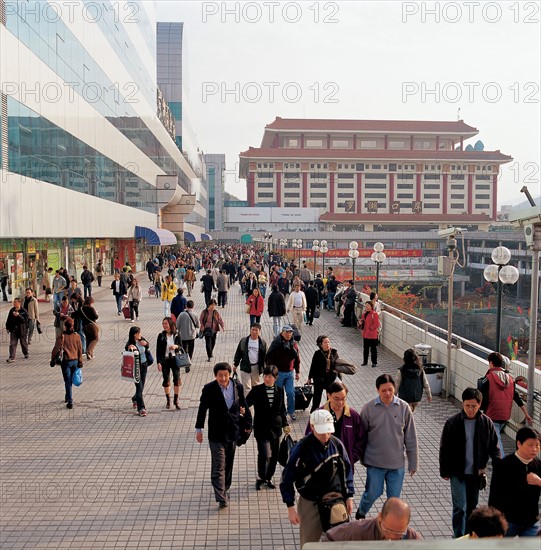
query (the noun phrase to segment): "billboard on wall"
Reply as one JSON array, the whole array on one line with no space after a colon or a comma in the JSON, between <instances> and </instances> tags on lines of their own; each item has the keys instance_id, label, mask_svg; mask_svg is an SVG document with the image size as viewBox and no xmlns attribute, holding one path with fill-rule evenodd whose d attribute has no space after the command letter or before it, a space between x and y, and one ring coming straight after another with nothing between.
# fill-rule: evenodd
<instances>
[{"instance_id":1,"label":"billboard on wall","mask_svg":"<svg viewBox=\"0 0 541 550\"><path fill-rule=\"evenodd\" d=\"M318 223L321 212L319 208L312 208L290 207L286 208L274 207L225 207L226 222L231 223Z\"/></svg>"}]
</instances>

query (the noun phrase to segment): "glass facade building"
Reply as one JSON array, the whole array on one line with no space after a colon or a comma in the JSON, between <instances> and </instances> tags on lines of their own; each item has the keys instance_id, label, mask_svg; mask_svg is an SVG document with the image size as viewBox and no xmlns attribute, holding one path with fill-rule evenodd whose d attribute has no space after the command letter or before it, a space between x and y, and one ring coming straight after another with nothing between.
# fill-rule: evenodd
<instances>
[{"instance_id":1,"label":"glass facade building","mask_svg":"<svg viewBox=\"0 0 541 550\"><path fill-rule=\"evenodd\" d=\"M175 135L161 118L158 100L156 22L153 2L57 2L0 0L0 229L0 268L13 274L12 287L18 289L27 284L39 285L39 274L47 264L52 267L67 266L70 273L77 275L85 262L90 267L100 258L108 268L115 256L133 263L141 263L143 251L135 241L135 226L157 227L161 205L158 201L157 182L159 176L174 176L183 194L192 194L197 175L175 143Z\"/></svg>"}]
</instances>

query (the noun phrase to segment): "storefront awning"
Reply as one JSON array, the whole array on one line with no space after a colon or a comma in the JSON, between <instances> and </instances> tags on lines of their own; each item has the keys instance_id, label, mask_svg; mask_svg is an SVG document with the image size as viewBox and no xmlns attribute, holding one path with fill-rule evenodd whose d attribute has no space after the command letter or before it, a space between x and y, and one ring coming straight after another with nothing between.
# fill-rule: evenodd
<instances>
[{"instance_id":1,"label":"storefront awning","mask_svg":"<svg viewBox=\"0 0 541 550\"><path fill-rule=\"evenodd\" d=\"M212 240L212 238L209 234L203 233L201 235L201 240L204 241L208 241Z\"/></svg>"},{"instance_id":2,"label":"storefront awning","mask_svg":"<svg viewBox=\"0 0 541 550\"><path fill-rule=\"evenodd\" d=\"M140 238L145 239L147 245L153 246L172 245L177 245L177 237L170 231L165 229L136 226L135 231L135 239Z\"/></svg>"},{"instance_id":3,"label":"storefront awning","mask_svg":"<svg viewBox=\"0 0 541 550\"><path fill-rule=\"evenodd\" d=\"M188 231L184 231L184 239L189 242L196 242L196 238L194 234Z\"/></svg>"}]
</instances>

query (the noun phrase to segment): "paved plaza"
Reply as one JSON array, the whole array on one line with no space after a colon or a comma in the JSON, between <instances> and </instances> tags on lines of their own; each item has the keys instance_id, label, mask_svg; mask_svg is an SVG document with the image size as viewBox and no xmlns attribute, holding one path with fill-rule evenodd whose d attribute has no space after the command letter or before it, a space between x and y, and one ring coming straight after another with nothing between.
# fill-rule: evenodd
<instances>
[{"instance_id":1,"label":"paved plaza","mask_svg":"<svg viewBox=\"0 0 541 550\"><path fill-rule=\"evenodd\" d=\"M192 371L183 377L180 411L166 409L161 380L155 364L150 368L144 395L149 416L142 418L133 413L131 401L135 386L120 379L120 359L131 323L118 316L107 278L102 288L93 287L102 334L92 361L85 363L83 386L74 389L74 409L68 411L64 404L64 389L60 367L48 367L54 340L52 305L39 303L44 333L32 342L29 359L24 359L19 347L15 363L8 364L8 337L4 327L9 304L1 304L2 332L0 347L1 461L0 547L7 549L38 548L156 548L300 549L298 528L290 525L278 489L256 491L256 446L253 438L237 451L230 507L219 512L210 483L210 455L205 432L204 444L200 445L194 439L194 427L201 387L213 379L212 364L207 362L203 341L197 341ZM420 450L420 471L412 479L407 475L402 495L412 508L412 526L421 531L425 538L451 538L451 506L449 485L438 476L438 444L444 420L458 409L451 403L436 396L430 405L425 400L415 414ZM305 382L318 335L326 333L341 356L361 365L361 339L357 330L341 327L334 313L324 311L313 327L302 327L301 356L301 381ZM248 335L249 322L238 283L229 291L229 304L221 312L227 329L218 336L214 360L231 362L240 337ZM380 373L394 373L401 364L400 358L381 348L377 368L361 367L356 375L344 378L350 390L348 403L358 410L376 395L374 380ZM162 301L144 296L140 308L142 333L154 350L163 315ZM303 435L308 418L308 411L300 413L292 427L295 440ZM364 488L365 470L360 465L355 471L356 505ZM262 317L263 337L269 342L272 338L272 323L266 314ZM203 297L197 284L193 297L198 315L203 307ZM147 278L145 273L138 275L142 287L146 292ZM377 502L370 515L381 509L382 500ZM486 503L487 491L480 494L481 503Z\"/></svg>"}]
</instances>

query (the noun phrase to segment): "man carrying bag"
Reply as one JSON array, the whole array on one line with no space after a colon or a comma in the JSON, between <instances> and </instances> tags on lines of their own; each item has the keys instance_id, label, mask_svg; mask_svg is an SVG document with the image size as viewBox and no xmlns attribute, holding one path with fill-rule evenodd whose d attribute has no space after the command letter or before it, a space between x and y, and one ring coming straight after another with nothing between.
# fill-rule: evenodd
<instances>
[{"instance_id":1,"label":"man carrying bag","mask_svg":"<svg viewBox=\"0 0 541 550\"><path fill-rule=\"evenodd\" d=\"M354 492L352 468L346 450L339 439L331 435L334 431L334 421L330 411L319 409L310 414L310 424L312 433L300 440L291 451L288 463L284 469L280 488L283 501L288 506L288 518L292 525L300 525L300 538L301 548L306 542L318 542L323 532L332 527L348 521L353 508L353 496ZM299 493L298 509L295 508L295 487Z\"/></svg>"}]
</instances>

